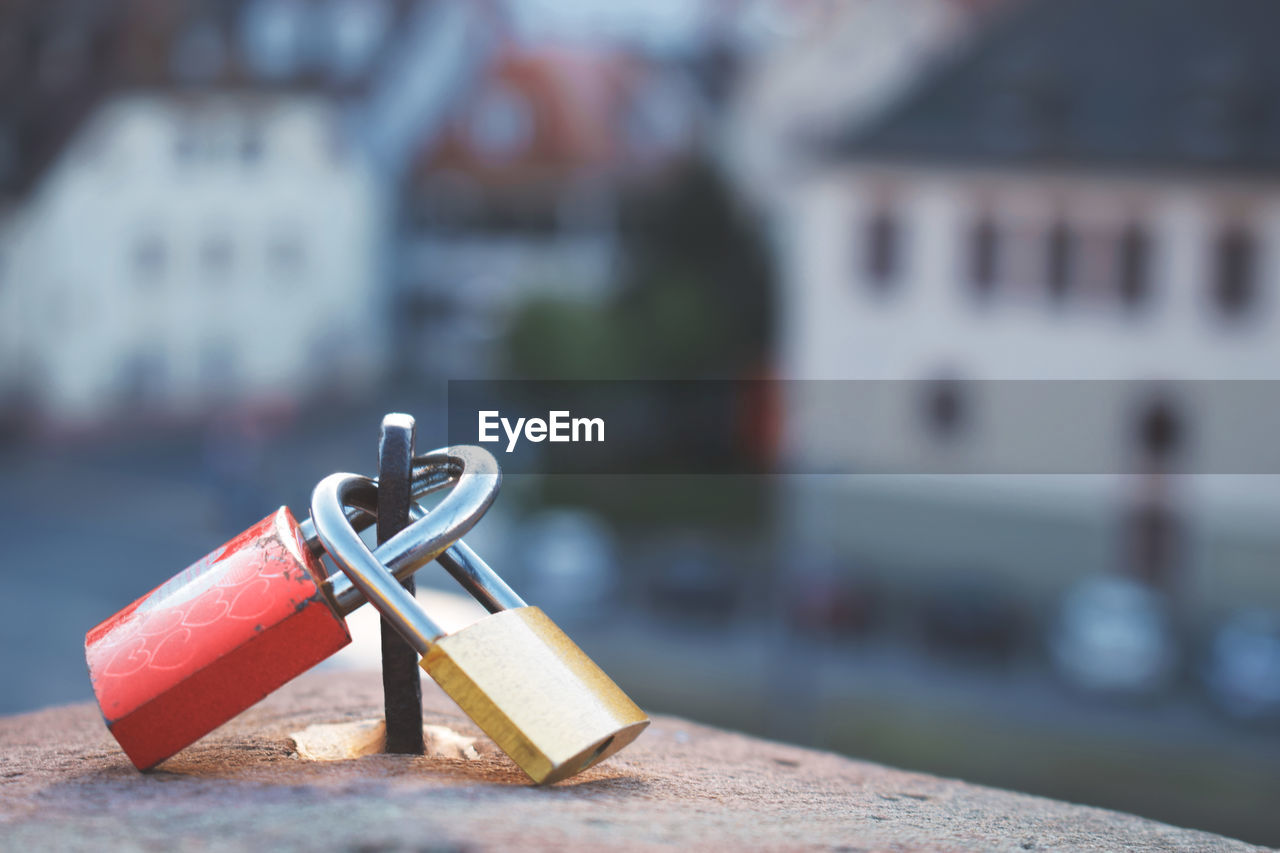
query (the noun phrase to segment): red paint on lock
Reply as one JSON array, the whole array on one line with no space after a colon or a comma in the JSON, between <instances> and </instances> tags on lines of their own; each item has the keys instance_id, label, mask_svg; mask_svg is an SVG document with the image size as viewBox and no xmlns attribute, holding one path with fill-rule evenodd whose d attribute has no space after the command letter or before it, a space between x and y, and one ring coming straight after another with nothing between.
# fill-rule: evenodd
<instances>
[{"instance_id":1,"label":"red paint on lock","mask_svg":"<svg viewBox=\"0 0 1280 853\"><path fill-rule=\"evenodd\" d=\"M322 565L305 547L297 523L287 507L282 508L86 633L86 657L95 694L109 729L138 769L147 769L169 757L351 642L350 633L319 587L325 576Z\"/></svg>"}]
</instances>

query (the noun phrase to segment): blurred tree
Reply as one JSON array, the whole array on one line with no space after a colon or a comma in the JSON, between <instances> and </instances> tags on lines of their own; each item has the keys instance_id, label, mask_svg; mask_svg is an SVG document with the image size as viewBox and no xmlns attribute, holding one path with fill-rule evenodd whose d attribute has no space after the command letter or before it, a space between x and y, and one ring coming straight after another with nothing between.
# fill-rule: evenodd
<instances>
[{"instance_id":1,"label":"blurred tree","mask_svg":"<svg viewBox=\"0 0 1280 853\"><path fill-rule=\"evenodd\" d=\"M550 297L540 297L528 301L516 316L505 342L505 376L512 378L534 379L593 379L628 375L622 363L623 352L611 338L615 331L609 328L609 311L600 306Z\"/></svg>"},{"instance_id":2,"label":"blurred tree","mask_svg":"<svg viewBox=\"0 0 1280 853\"><path fill-rule=\"evenodd\" d=\"M555 299L532 300L520 311L506 339L506 377L526 379L735 379L762 375L772 349L771 270L758 232L741 216L724 182L709 163L698 159L655 190L629 197L620 214L623 271L617 297L602 306ZM766 529L771 513L766 479L737 477L681 478L677 489L668 478L624 478L604 476L547 477L529 499L549 505L581 505L621 526L665 524L758 533ZM711 438L736 443L740 437L715 430Z\"/></svg>"},{"instance_id":3,"label":"blurred tree","mask_svg":"<svg viewBox=\"0 0 1280 853\"><path fill-rule=\"evenodd\" d=\"M689 378L737 378L759 373L770 353L772 316L770 267L759 233L740 213L721 177L705 159L696 159L656 190L634 195L625 202L619 219L624 269L618 296L602 308L553 299L532 300L518 315L507 338L506 363L508 377L547 379Z\"/></svg>"}]
</instances>

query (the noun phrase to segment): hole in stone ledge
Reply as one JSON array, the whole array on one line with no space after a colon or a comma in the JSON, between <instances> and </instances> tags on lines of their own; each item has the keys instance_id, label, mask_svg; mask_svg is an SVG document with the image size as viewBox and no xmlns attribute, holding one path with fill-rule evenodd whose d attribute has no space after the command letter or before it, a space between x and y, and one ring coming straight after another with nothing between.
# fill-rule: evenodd
<instances>
[{"instance_id":1,"label":"hole in stone ledge","mask_svg":"<svg viewBox=\"0 0 1280 853\"><path fill-rule=\"evenodd\" d=\"M346 760L382 753L385 743L385 723L381 718L332 724L315 724L290 735L297 755L301 760L316 761L335 761ZM434 758L475 759L481 757L475 745L477 739L441 725L424 724L425 756Z\"/></svg>"}]
</instances>

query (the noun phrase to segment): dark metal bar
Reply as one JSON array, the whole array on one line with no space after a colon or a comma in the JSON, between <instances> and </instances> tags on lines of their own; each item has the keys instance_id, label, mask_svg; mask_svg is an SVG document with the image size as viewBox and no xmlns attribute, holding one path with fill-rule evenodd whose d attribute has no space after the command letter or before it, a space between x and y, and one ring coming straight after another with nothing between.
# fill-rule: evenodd
<instances>
[{"instance_id":1,"label":"dark metal bar","mask_svg":"<svg viewBox=\"0 0 1280 853\"><path fill-rule=\"evenodd\" d=\"M385 618L381 622L381 645L386 739L384 752L398 754L423 754L425 750L423 732L421 686L417 653ZM385 416L382 423L379 447L379 467L377 541L380 546L409 524L413 482L413 465L416 425L411 415L393 413ZM415 592L414 578L410 574L400 582L411 595Z\"/></svg>"}]
</instances>

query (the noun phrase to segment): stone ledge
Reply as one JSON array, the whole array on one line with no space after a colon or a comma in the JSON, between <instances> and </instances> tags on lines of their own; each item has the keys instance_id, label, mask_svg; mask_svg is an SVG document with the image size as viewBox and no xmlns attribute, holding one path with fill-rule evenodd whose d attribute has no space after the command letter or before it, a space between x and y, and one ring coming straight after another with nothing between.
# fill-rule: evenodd
<instances>
[{"instance_id":1,"label":"stone ledge","mask_svg":"<svg viewBox=\"0 0 1280 853\"><path fill-rule=\"evenodd\" d=\"M472 757L413 757L373 755L341 762L299 759L290 735L312 725L359 721L380 713L380 683L375 673L319 673L299 679L149 774L138 774L120 751L90 703L0 719L0 846L14 850L131 848L138 849L420 850L660 848L904 850L1238 851L1263 849L1207 833L1181 829L1137 817L932 777L730 733L662 715L629 749L578 777L548 788L532 788L518 768L480 736ZM481 734L433 684L423 683L427 723L468 737Z\"/></svg>"}]
</instances>

